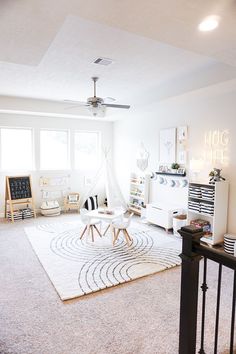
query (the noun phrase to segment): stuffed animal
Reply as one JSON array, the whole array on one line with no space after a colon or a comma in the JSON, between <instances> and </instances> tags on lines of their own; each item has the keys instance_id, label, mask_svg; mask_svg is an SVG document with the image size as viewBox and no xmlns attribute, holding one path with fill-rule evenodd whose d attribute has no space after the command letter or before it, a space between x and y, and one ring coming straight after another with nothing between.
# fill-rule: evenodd
<instances>
[{"instance_id":1,"label":"stuffed animal","mask_svg":"<svg viewBox=\"0 0 236 354\"><path fill-rule=\"evenodd\" d=\"M225 178L221 176L221 171L223 170L216 168L214 168L213 171L210 172L209 175L211 177L209 182L210 184L214 184L216 182L220 182L221 180L225 181Z\"/></svg>"}]
</instances>

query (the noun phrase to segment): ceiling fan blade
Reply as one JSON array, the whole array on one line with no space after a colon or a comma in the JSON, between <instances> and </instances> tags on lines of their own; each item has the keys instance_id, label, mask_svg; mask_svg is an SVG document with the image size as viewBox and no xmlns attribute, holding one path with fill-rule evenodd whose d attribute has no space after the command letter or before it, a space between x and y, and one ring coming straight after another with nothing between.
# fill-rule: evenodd
<instances>
[{"instance_id":1,"label":"ceiling fan blade","mask_svg":"<svg viewBox=\"0 0 236 354\"><path fill-rule=\"evenodd\" d=\"M64 107L64 110L69 110L74 108L81 107L80 105L71 105L67 107Z\"/></svg>"},{"instance_id":2,"label":"ceiling fan blade","mask_svg":"<svg viewBox=\"0 0 236 354\"><path fill-rule=\"evenodd\" d=\"M114 104L108 104L104 103L103 105L106 105L104 106L114 108L129 109L130 107L130 105L126 105Z\"/></svg>"},{"instance_id":3,"label":"ceiling fan blade","mask_svg":"<svg viewBox=\"0 0 236 354\"><path fill-rule=\"evenodd\" d=\"M112 97L106 97L103 99L105 103L109 104L110 102L110 104L115 101L116 101L116 99Z\"/></svg>"},{"instance_id":4,"label":"ceiling fan blade","mask_svg":"<svg viewBox=\"0 0 236 354\"><path fill-rule=\"evenodd\" d=\"M83 106L86 107L90 105L86 102L84 102L69 100L64 100L65 103L70 103L71 105L63 108L65 109L65 110L74 108Z\"/></svg>"},{"instance_id":5,"label":"ceiling fan blade","mask_svg":"<svg viewBox=\"0 0 236 354\"><path fill-rule=\"evenodd\" d=\"M87 102L72 100L66 100L68 99L62 101L65 103L68 103L82 105L87 105Z\"/></svg>"}]
</instances>

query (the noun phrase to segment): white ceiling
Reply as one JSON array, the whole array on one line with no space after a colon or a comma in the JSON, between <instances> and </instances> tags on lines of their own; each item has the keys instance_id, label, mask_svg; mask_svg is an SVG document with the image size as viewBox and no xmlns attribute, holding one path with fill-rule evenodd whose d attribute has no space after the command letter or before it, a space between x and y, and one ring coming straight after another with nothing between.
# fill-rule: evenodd
<instances>
[{"instance_id":1,"label":"white ceiling","mask_svg":"<svg viewBox=\"0 0 236 354\"><path fill-rule=\"evenodd\" d=\"M141 104L160 100L228 80L236 77L236 1L197 0L149 0L149 2L128 0L100 0L99 4L94 0L60 0L60 7L57 0L23 0L1 0L0 7L0 95L0 111L15 110L20 112L29 111L34 107L34 112L47 112L77 116L81 115L88 116L87 110L79 108L64 109L68 105L49 101L66 99L83 100L92 95L91 76L96 75L100 77L97 94L102 97L111 96L116 98L116 103L130 104L135 108ZM201 33L197 31L197 26L201 19L210 14L216 14L221 16L220 26L214 33ZM99 66L92 63L99 56L111 58L115 62L107 67ZM109 109L107 114L115 117L121 110ZM7 96L26 97L34 100L14 100Z\"/></svg>"}]
</instances>

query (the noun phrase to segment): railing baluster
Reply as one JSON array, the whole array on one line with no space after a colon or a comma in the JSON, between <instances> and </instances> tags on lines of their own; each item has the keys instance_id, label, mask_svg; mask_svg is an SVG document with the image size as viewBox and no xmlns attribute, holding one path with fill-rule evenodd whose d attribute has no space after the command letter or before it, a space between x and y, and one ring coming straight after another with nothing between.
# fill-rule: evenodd
<instances>
[{"instance_id":1,"label":"railing baluster","mask_svg":"<svg viewBox=\"0 0 236 354\"><path fill-rule=\"evenodd\" d=\"M222 268L222 264L219 264L218 277L218 281L217 296L216 313L215 330L214 350L214 354L217 354L218 342L218 336L219 320L220 302L221 290L221 286Z\"/></svg>"},{"instance_id":2,"label":"railing baluster","mask_svg":"<svg viewBox=\"0 0 236 354\"><path fill-rule=\"evenodd\" d=\"M208 287L206 282L207 272L207 259L208 258L204 257L204 261L203 276L203 282L201 287L202 291L202 312L201 331L201 347L199 351L199 354L205 354L204 347L204 343L205 325L205 318L206 300L206 294Z\"/></svg>"},{"instance_id":3,"label":"railing baluster","mask_svg":"<svg viewBox=\"0 0 236 354\"><path fill-rule=\"evenodd\" d=\"M234 335L235 319L235 311L236 293L236 271L234 271L234 277L233 290L232 307L231 324L230 344L230 354L233 354L234 339Z\"/></svg>"}]
</instances>

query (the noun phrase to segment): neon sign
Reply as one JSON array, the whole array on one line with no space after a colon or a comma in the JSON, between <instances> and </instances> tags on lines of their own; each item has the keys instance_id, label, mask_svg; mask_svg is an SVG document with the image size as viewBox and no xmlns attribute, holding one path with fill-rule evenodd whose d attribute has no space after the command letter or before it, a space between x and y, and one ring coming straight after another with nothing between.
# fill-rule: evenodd
<instances>
[{"instance_id":1,"label":"neon sign","mask_svg":"<svg viewBox=\"0 0 236 354\"><path fill-rule=\"evenodd\" d=\"M209 131L205 133L205 146L204 157L205 161L209 162L209 160L212 164L216 164L219 163L223 165L227 165L229 159L228 155L229 135L229 131L227 130L219 131L221 130L216 130L212 131Z\"/></svg>"}]
</instances>

